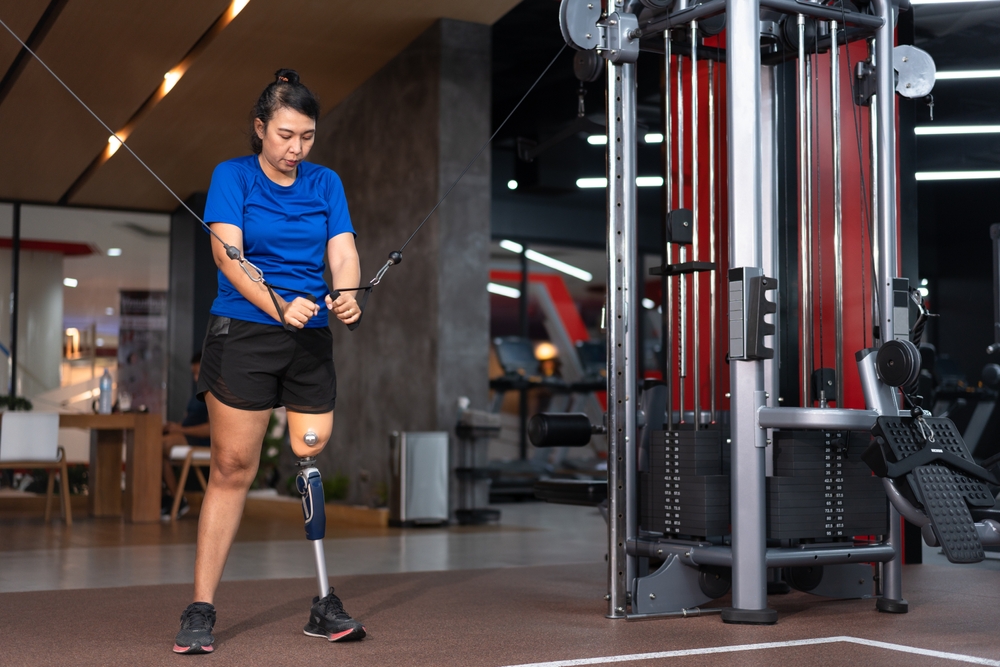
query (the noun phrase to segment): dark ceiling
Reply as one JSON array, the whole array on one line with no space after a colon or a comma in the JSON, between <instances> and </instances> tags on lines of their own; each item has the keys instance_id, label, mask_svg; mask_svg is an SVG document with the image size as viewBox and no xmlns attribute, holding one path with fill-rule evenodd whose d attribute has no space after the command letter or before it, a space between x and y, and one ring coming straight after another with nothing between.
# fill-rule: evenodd
<instances>
[{"instance_id":1,"label":"dark ceiling","mask_svg":"<svg viewBox=\"0 0 1000 667\"><path fill-rule=\"evenodd\" d=\"M207 188L211 170L220 161L246 152L245 134L250 106L279 67L298 68L305 83L314 89L329 110L441 17L491 24L509 10L518 0L383 0L377 4L320 0L250 0L234 19L206 43L201 42L231 6L230 0L175 0L171 2L136 2L132 0L19 0L0 3L0 16L23 40L36 33L35 51L117 132L163 84L164 76L197 44L205 45L175 87L142 118L127 142L182 198ZM173 210L177 202L122 149L94 171L87 168L107 149L109 134L32 59L16 67L20 45L0 28L0 137L0 199L165 211Z\"/></svg>"}]
</instances>

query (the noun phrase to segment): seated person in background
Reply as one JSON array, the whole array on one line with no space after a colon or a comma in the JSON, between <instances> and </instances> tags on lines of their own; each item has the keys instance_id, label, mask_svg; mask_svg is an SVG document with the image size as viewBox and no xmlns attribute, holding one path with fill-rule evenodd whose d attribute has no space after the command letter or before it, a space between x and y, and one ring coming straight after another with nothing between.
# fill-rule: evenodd
<instances>
[{"instance_id":1,"label":"seated person in background","mask_svg":"<svg viewBox=\"0 0 1000 667\"><path fill-rule=\"evenodd\" d=\"M206 404L193 393L186 407L186 415L181 423L167 422L163 428L163 480L167 488L161 503L161 514L168 517L173 503L173 493L177 492L177 480L171 464L170 454L173 447L179 445L186 445L207 447L211 445L210 437L209 416ZM198 381L201 361L201 352L197 351L191 358L191 371L195 385ZM188 502L182 499L178 514L183 516L188 510Z\"/></svg>"}]
</instances>

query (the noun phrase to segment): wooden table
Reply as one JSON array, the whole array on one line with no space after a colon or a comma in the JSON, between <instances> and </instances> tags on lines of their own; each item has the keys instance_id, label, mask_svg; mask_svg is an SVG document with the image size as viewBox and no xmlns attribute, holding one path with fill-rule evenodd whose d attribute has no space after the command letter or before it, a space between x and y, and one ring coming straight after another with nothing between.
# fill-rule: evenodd
<instances>
[{"instance_id":1,"label":"wooden table","mask_svg":"<svg viewBox=\"0 0 1000 667\"><path fill-rule=\"evenodd\" d=\"M119 517L124 515L128 522L160 522L162 461L162 416L158 414L140 413L115 413L110 415L94 414L60 414L60 427L91 429L89 480L89 506L91 515L101 517ZM122 446L124 440L126 453L125 460L126 470L124 495L121 490Z\"/></svg>"}]
</instances>

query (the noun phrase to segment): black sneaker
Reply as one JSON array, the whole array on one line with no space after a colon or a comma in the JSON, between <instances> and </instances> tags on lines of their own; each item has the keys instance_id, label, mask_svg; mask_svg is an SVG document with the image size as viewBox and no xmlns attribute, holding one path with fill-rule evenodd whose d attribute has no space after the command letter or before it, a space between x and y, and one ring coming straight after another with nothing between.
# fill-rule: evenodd
<instances>
[{"instance_id":1,"label":"black sneaker","mask_svg":"<svg viewBox=\"0 0 1000 667\"><path fill-rule=\"evenodd\" d=\"M182 614L180 620L181 626L175 640L174 652L185 654L209 653L213 651L214 638L212 633L216 617L215 607L211 604L203 602L196 602L189 605Z\"/></svg>"},{"instance_id":2,"label":"black sneaker","mask_svg":"<svg viewBox=\"0 0 1000 667\"><path fill-rule=\"evenodd\" d=\"M304 628L304 635L327 638L330 642L357 640L363 639L366 635L366 629L361 623L351 618L345 611L341 601L334 593L332 586L328 595L322 598L314 597L310 615L310 620Z\"/></svg>"}]
</instances>

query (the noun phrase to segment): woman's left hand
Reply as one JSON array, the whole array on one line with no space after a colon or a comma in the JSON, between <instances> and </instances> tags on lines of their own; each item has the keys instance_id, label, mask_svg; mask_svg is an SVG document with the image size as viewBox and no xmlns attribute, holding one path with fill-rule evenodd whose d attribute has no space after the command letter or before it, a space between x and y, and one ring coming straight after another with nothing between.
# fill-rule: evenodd
<instances>
[{"instance_id":1,"label":"woman's left hand","mask_svg":"<svg viewBox=\"0 0 1000 667\"><path fill-rule=\"evenodd\" d=\"M347 294L341 293L337 299L333 300L329 294L325 299L326 307L334 313L337 318L345 324L351 324L357 321L361 316L361 310L354 297Z\"/></svg>"}]
</instances>

